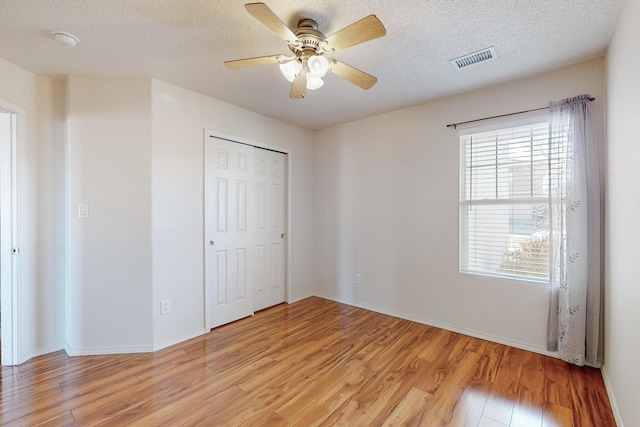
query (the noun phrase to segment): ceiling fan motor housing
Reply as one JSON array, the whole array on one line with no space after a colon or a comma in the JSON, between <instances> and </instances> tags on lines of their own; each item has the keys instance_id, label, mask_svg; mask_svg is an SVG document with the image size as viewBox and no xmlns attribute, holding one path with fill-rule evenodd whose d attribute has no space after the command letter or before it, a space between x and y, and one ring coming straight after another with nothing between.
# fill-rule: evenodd
<instances>
[{"instance_id":1,"label":"ceiling fan motor housing","mask_svg":"<svg viewBox=\"0 0 640 427\"><path fill-rule=\"evenodd\" d=\"M325 44L326 38L323 33L318 30L318 26L315 20L308 18L304 18L299 21L298 26L294 33L298 37L297 41L288 43L290 50L298 56L308 56L326 53L323 46ZM301 55L304 51L307 55Z\"/></svg>"}]
</instances>

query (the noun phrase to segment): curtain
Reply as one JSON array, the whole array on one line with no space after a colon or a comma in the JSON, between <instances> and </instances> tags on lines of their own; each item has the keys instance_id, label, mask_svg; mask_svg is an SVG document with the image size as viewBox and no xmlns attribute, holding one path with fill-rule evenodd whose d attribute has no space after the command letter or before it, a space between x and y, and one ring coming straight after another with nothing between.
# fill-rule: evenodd
<instances>
[{"instance_id":1,"label":"curtain","mask_svg":"<svg viewBox=\"0 0 640 427\"><path fill-rule=\"evenodd\" d=\"M550 231L550 303L547 336L547 348L551 351L557 351L561 359L573 364L601 366L603 353L602 320L603 273L601 248L602 232L602 191L598 142L593 131L589 110L590 97L586 94L576 97L550 103L550 140L549 149L553 150L550 163L549 192L551 197L549 211Z\"/></svg>"}]
</instances>

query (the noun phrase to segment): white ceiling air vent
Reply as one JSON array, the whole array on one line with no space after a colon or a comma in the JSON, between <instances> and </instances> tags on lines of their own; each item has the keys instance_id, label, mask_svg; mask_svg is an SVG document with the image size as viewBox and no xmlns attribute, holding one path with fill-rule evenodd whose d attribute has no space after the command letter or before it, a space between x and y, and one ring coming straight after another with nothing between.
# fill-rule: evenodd
<instances>
[{"instance_id":1,"label":"white ceiling air vent","mask_svg":"<svg viewBox=\"0 0 640 427\"><path fill-rule=\"evenodd\" d=\"M497 58L495 47L491 46L491 47L457 58L450 60L450 62L455 69L459 69L482 62L488 61Z\"/></svg>"}]
</instances>

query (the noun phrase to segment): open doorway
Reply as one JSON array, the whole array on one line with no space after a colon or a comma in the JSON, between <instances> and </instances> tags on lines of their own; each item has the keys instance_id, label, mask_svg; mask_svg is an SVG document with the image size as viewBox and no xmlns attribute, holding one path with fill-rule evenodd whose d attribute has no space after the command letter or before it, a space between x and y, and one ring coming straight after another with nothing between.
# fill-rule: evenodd
<instances>
[{"instance_id":1,"label":"open doorway","mask_svg":"<svg viewBox=\"0 0 640 427\"><path fill-rule=\"evenodd\" d=\"M17 110L0 103L0 353L2 365L10 365L17 362L17 313L16 309L17 301L17 230L16 226L17 210L16 196L17 190L16 160L18 115Z\"/></svg>"}]
</instances>

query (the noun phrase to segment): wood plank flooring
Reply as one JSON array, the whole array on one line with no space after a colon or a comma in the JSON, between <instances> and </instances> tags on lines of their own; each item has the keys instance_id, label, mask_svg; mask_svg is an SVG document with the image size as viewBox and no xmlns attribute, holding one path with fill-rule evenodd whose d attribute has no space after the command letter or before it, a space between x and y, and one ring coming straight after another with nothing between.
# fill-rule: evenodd
<instances>
[{"instance_id":1,"label":"wood plank flooring","mask_svg":"<svg viewBox=\"0 0 640 427\"><path fill-rule=\"evenodd\" d=\"M152 354L69 357L62 351L36 358L16 367L2 367L0 419L1 426L195 426L462 426L485 427L524 426L550 427L557 426L616 426L599 370L577 367L541 355L314 297L291 305L279 305L186 342Z\"/></svg>"}]
</instances>

